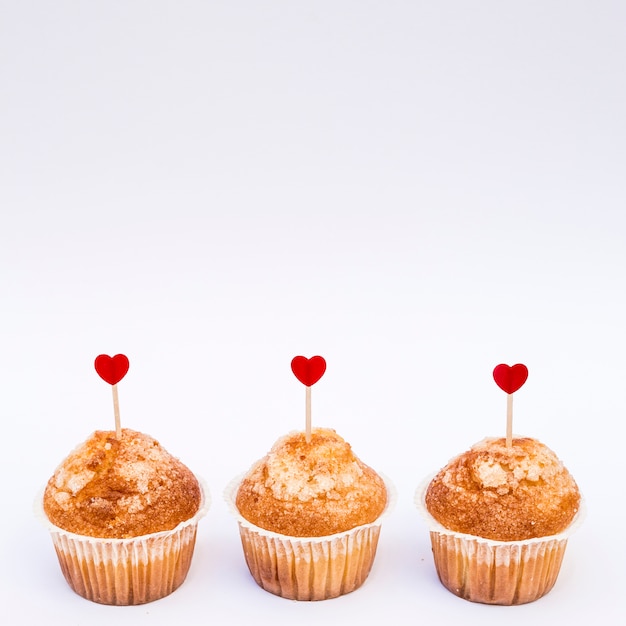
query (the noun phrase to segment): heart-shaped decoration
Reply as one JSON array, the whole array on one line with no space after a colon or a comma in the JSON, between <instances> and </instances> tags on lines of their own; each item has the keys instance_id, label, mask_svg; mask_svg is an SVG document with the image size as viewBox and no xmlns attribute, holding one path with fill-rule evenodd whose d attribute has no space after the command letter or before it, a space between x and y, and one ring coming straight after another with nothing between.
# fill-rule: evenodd
<instances>
[{"instance_id":1,"label":"heart-shaped decoration","mask_svg":"<svg viewBox=\"0 0 626 626\"><path fill-rule=\"evenodd\" d=\"M512 366L505 364L498 364L493 371L493 377L497 385L504 391L509 394L511 394L521 388L526 381L528 376L528 370L526 366L522 364L516 364Z\"/></svg>"},{"instance_id":2,"label":"heart-shaped decoration","mask_svg":"<svg viewBox=\"0 0 626 626\"><path fill-rule=\"evenodd\" d=\"M95 358L94 365L97 373L104 381L112 385L116 384L125 376L129 369L129 359L123 354L118 354L112 357L108 355L102 354Z\"/></svg>"},{"instance_id":3,"label":"heart-shaped decoration","mask_svg":"<svg viewBox=\"0 0 626 626\"><path fill-rule=\"evenodd\" d=\"M315 356L308 358L301 356L297 356L292 359L291 368L294 374L299 381L306 386L311 386L320 380L326 369L326 362L324 358L320 356Z\"/></svg>"}]
</instances>

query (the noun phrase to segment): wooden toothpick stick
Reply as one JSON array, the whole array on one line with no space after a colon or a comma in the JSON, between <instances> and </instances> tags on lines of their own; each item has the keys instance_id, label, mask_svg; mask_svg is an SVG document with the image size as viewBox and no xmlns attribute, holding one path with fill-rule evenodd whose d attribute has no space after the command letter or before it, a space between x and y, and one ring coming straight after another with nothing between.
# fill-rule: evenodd
<instances>
[{"instance_id":1,"label":"wooden toothpick stick","mask_svg":"<svg viewBox=\"0 0 626 626\"><path fill-rule=\"evenodd\" d=\"M507 448L512 448L512 428L513 406L513 394L509 393L507 396L507 419L506 440L506 444Z\"/></svg>"},{"instance_id":2,"label":"wooden toothpick stick","mask_svg":"<svg viewBox=\"0 0 626 626\"><path fill-rule=\"evenodd\" d=\"M305 411L306 415L306 419L305 438L307 443L310 443L311 439L311 387L306 385L306 406Z\"/></svg>"},{"instance_id":3,"label":"wooden toothpick stick","mask_svg":"<svg viewBox=\"0 0 626 626\"><path fill-rule=\"evenodd\" d=\"M112 385L112 390L114 410L116 436L118 439L121 438L121 423L119 407L119 402L117 384Z\"/></svg>"}]
</instances>

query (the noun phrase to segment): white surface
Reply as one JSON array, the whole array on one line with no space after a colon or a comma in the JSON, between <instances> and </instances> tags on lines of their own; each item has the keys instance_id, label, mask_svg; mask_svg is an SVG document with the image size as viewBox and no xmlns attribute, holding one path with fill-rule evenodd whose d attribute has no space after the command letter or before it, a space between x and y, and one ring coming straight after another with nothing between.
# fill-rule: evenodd
<instances>
[{"instance_id":1,"label":"white surface","mask_svg":"<svg viewBox=\"0 0 626 626\"><path fill-rule=\"evenodd\" d=\"M337 624L360 617L401 623L538 624L590 621L601 611L608 624L624 621L622 545L615 542L617 494L623 492L621 427L625 416L626 121L626 6L620 2L412 2L94 1L0 1L0 243L3 514L0 518L0 621L4 624L165 624L178 623ZM185 585L165 600L141 607L117 608L91 604L70 591L60 573L49 538L32 513L32 501L58 462L93 430L113 427L111 393L92 368L97 353L127 353L132 368L119 387L123 425L149 432L206 479L215 503L200 527L194 563ZM425 526L411 502L419 480L483 436L504 433L506 398L490 378L498 362L528 364L530 379L515 397L515 432L537 437L556 450L577 479L588 503L587 520L571 540L558 583L549 595L532 605L507 608L469 604L448 593L436 580ZM261 591L246 573L236 527L220 495L227 482L267 450L278 436L304 424L304 390L288 369L295 354L326 356L329 370L313 390L313 421L337 429L365 461L387 474L397 486L399 502L383 528L376 564L365 586L350 595L324 603L291 603Z\"/></svg>"}]
</instances>

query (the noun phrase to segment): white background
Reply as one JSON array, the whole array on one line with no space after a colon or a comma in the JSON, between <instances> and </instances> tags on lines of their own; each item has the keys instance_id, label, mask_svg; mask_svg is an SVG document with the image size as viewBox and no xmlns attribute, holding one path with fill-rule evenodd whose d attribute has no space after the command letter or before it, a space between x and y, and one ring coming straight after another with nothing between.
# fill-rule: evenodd
<instances>
[{"instance_id":1,"label":"white background","mask_svg":"<svg viewBox=\"0 0 626 626\"><path fill-rule=\"evenodd\" d=\"M620 1L222 0L136 1L0 0L0 351L2 513L0 517L0 621L4 624L237 624L340 624L350 620L434 624L541 624L624 619L621 523L626 320L626 5ZM95 355L127 353L132 367L119 387L123 425L150 433L209 483L214 505L200 524L197 548L187 582L169 598L141 607L105 607L81 599L64 583L49 537L32 513L33 500L61 459L94 430L113 428L111 390L92 369ZM445 591L435 576L426 527L411 502L421 479L484 436L504 434L506 399L490 376L500 362L529 366L529 381L515 396L515 432L540 438L558 453L578 481L589 507L585 524L570 540L560 578L550 594L529 606L493 607L468 603ZM236 526L222 499L223 487L286 432L304 427L304 390L288 367L296 354L325 356L329 369L313 390L313 423L335 428L367 463L390 477L398 488L398 504L384 526L375 566L365 586L348 596L321 603L296 603L272 596L255 585L245 567Z\"/></svg>"}]
</instances>

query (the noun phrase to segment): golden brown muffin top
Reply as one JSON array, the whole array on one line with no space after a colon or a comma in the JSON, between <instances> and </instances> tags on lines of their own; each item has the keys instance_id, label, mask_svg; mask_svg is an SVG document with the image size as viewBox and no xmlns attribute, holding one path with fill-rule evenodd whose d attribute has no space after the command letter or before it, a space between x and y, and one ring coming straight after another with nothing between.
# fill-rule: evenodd
<instances>
[{"instance_id":1,"label":"golden brown muffin top","mask_svg":"<svg viewBox=\"0 0 626 626\"><path fill-rule=\"evenodd\" d=\"M514 438L511 447L507 448L505 439L485 439L454 459L439 472L428 486L425 499L427 509L436 520L449 530L502 541L512 541L552 535L561 532L571 523L580 506L580 494L575 481L554 453L547 446L532 438Z\"/></svg>"},{"instance_id":2,"label":"golden brown muffin top","mask_svg":"<svg viewBox=\"0 0 626 626\"><path fill-rule=\"evenodd\" d=\"M177 459L173 457L152 437L129 429L123 429L119 440L114 431L96 431L62 462L48 482L44 494L44 510L49 520L58 527L77 534L105 538L128 538L171 529L195 515L201 504L201 491L197 480L190 470Z\"/></svg>"},{"instance_id":3,"label":"golden brown muffin top","mask_svg":"<svg viewBox=\"0 0 626 626\"><path fill-rule=\"evenodd\" d=\"M235 503L242 516L250 522L264 529L290 536L305 537L327 536L375 521L384 510L387 502L387 492L383 479L373 470L358 459L349 445L334 430L317 428L311 432L311 441L307 444L304 432L290 433L276 442L266 457L254 464L239 486Z\"/></svg>"}]
</instances>

